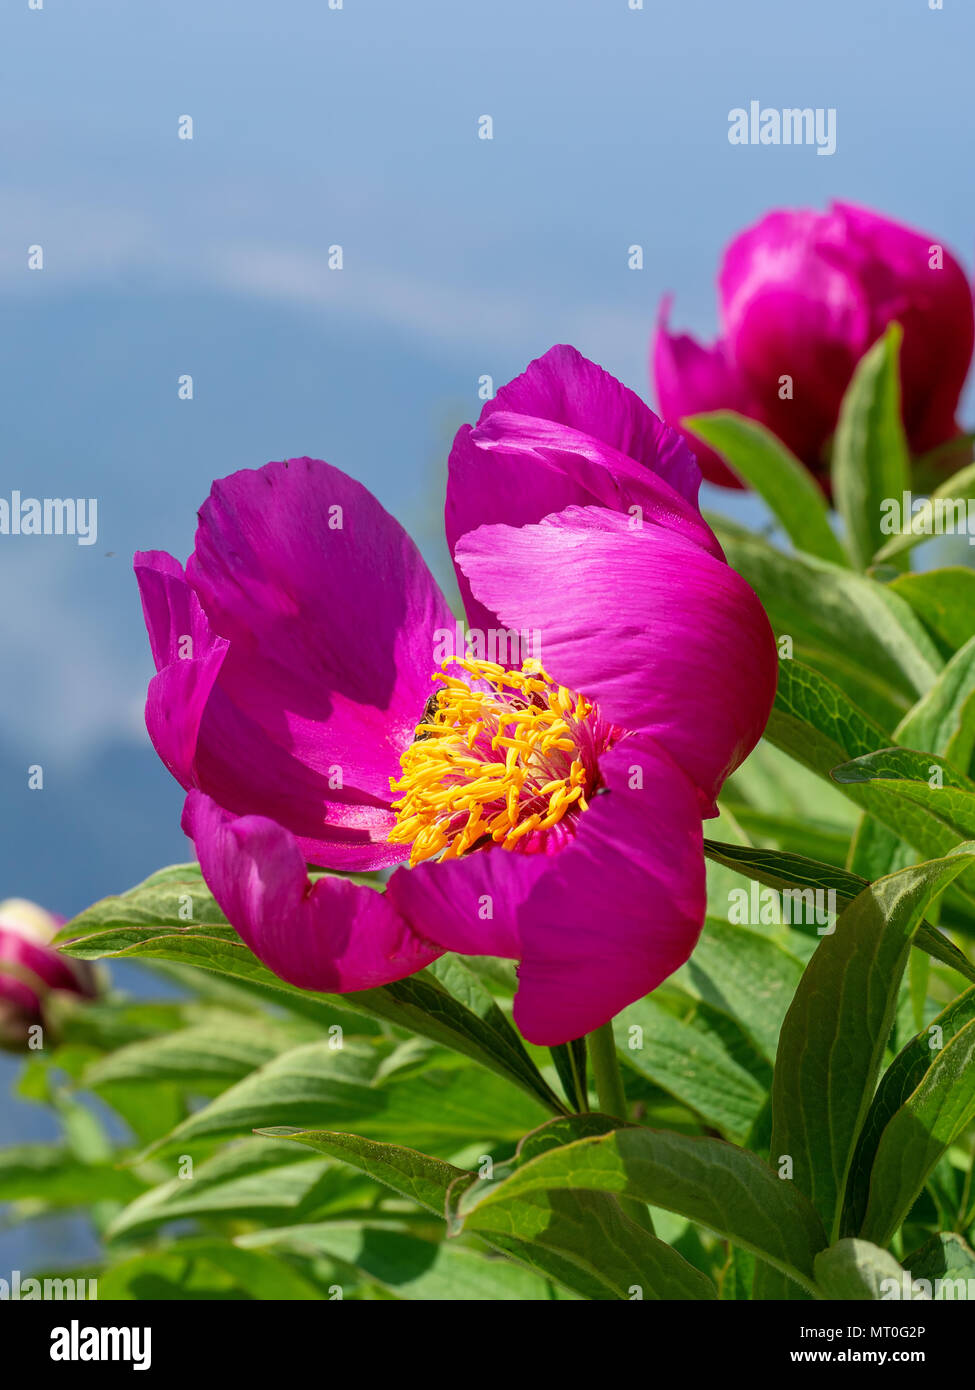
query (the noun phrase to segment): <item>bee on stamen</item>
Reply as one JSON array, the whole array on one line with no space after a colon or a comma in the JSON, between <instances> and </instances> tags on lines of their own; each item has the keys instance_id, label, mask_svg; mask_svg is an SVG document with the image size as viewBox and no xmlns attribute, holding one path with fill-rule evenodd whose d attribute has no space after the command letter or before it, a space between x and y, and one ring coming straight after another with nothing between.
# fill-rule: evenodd
<instances>
[{"instance_id":1,"label":"bee on stamen","mask_svg":"<svg viewBox=\"0 0 975 1390\"><path fill-rule=\"evenodd\" d=\"M424 741L432 736L431 731L423 727L432 723L440 708L440 691L434 691L428 698L426 702L412 742Z\"/></svg>"}]
</instances>

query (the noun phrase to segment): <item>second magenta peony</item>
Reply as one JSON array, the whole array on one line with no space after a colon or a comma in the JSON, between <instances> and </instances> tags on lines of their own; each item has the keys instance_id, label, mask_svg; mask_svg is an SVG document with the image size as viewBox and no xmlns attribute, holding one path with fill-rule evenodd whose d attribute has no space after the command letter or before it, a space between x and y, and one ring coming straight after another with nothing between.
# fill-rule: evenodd
<instances>
[{"instance_id":1,"label":"second magenta peony","mask_svg":"<svg viewBox=\"0 0 975 1390\"><path fill-rule=\"evenodd\" d=\"M955 414L974 348L972 290L959 263L938 240L859 207L835 201L826 212L777 210L737 237L726 249L718 280L722 334L714 346L704 346L688 335L668 331L669 300L665 301L652 347L651 368L661 414L673 426L689 415L727 408L765 423L821 480L827 476L829 448L842 398L858 362L892 321L902 326L901 365L903 420L911 449L916 456L946 443L960 433ZM710 448L689 439L706 478L725 486L741 485Z\"/></svg>"}]
</instances>

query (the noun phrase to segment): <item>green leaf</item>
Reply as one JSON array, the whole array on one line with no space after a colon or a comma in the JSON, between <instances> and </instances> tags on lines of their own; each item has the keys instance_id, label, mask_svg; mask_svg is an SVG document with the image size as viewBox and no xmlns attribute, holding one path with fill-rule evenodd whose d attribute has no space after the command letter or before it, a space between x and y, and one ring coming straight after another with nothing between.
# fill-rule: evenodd
<instances>
[{"instance_id":1,"label":"green leaf","mask_svg":"<svg viewBox=\"0 0 975 1390\"><path fill-rule=\"evenodd\" d=\"M803 765L825 777L837 764L890 745L891 738L882 728L855 706L838 686L817 671L795 660L779 662L779 679L773 708L765 734L769 741Z\"/></svg>"},{"instance_id":2,"label":"green leaf","mask_svg":"<svg viewBox=\"0 0 975 1390\"><path fill-rule=\"evenodd\" d=\"M279 979L266 969L239 939L231 927L209 926L198 928L116 926L60 945L63 954L87 960L119 958L174 962L198 970L208 970L233 980L264 1002L312 1020L324 1028L347 1021L349 1015L344 1006L337 1012L333 1003L334 996L300 990Z\"/></svg>"},{"instance_id":3,"label":"green leaf","mask_svg":"<svg viewBox=\"0 0 975 1390\"><path fill-rule=\"evenodd\" d=\"M824 495L808 470L773 433L760 424L732 411L718 411L690 417L681 424L721 454L736 474L763 498L797 549L842 565L849 564L844 550L829 524L829 515Z\"/></svg>"},{"instance_id":4,"label":"green leaf","mask_svg":"<svg viewBox=\"0 0 975 1390\"><path fill-rule=\"evenodd\" d=\"M163 1032L183 1026L187 1021L187 1005L182 1002L141 1001L115 995L86 1000L78 1007L68 1009L57 1019L64 1043L70 1046L107 1052L131 1042L155 1037Z\"/></svg>"},{"instance_id":5,"label":"green leaf","mask_svg":"<svg viewBox=\"0 0 975 1390\"><path fill-rule=\"evenodd\" d=\"M518 1033L474 970L456 955L447 954L431 965L423 976L414 976L386 988L395 995L401 1025L425 1036L432 1036L416 1026L412 1014L443 1019L442 1036L434 1040L472 1057L472 1047L491 1059L491 1069L510 1078L556 1114L566 1109L549 1087L530 1058ZM434 996L425 987L430 976L449 994L449 1002ZM467 1041L467 1049L458 1048L456 1036L459 1031ZM456 1007L458 1003L468 1012L460 1016Z\"/></svg>"},{"instance_id":6,"label":"green leaf","mask_svg":"<svg viewBox=\"0 0 975 1390\"><path fill-rule=\"evenodd\" d=\"M915 1279L928 1279L933 1285L938 1279L946 1284L961 1279L966 1281L962 1297L968 1298L969 1280L975 1280L975 1254L960 1235L953 1232L943 1232L937 1234L904 1259L904 1266ZM940 1297L953 1297L960 1291L955 1287L941 1291Z\"/></svg>"},{"instance_id":7,"label":"green leaf","mask_svg":"<svg viewBox=\"0 0 975 1390\"><path fill-rule=\"evenodd\" d=\"M162 1249L135 1255L109 1267L98 1274L98 1293L101 1301L131 1300L244 1299L302 1301L322 1299L323 1295L314 1285L284 1261L260 1252L241 1249L225 1241L197 1238L172 1243Z\"/></svg>"},{"instance_id":8,"label":"green leaf","mask_svg":"<svg viewBox=\"0 0 975 1390\"><path fill-rule=\"evenodd\" d=\"M834 501L845 523L847 545L856 563L864 569L885 540L881 528L883 500L900 497L910 487L910 456L902 419L899 368L899 353L903 334L900 325L891 324L882 338L866 354L857 367L842 401L833 443L831 476Z\"/></svg>"},{"instance_id":9,"label":"green leaf","mask_svg":"<svg viewBox=\"0 0 975 1390\"><path fill-rule=\"evenodd\" d=\"M465 1215L464 1228L494 1242L499 1237L522 1241L534 1248L539 1247L579 1268L588 1279L606 1284L610 1297L623 1300L705 1301L717 1298L715 1284L668 1245L629 1219L612 1195L594 1191L537 1190L527 1195L522 1193L513 1201L481 1205Z\"/></svg>"},{"instance_id":10,"label":"green leaf","mask_svg":"<svg viewBox=\"0 0 975 1390\"><path fill-rule=\"evenodd\" d=\"M100 1098L125 1121L139 1146L146 1146L175 1127L185 1115L187 1109L181 1088L173 1083L154 1083L150 1087L140 1082L103 1082L95 1088Z\"/></svg>"},{"instance_id":11,"label":"green leaf","mask_svg":"<svg viewBox=\"0 0 975 1390\"><path fill-rule=\"evenodd\" d=\"M732 803L731 810L745 801L754 815L764 814L800 824L811 821L816 832L821 829L842 841L842 853L846 850L850 834L857 823L857 813L836 787L816 773L798 764L788 755L763 738L747 760L728 778L720 800ZM783 844L778 847L808 854L810 850L803 844L796 845ZM815 857L834 862L829 854L815 854ZM765 832L760 828L749 839L762 837ZM738 822L747 831L748 827Z\"/></svg>"},{"instance_id":12,"label":"green leaf","mask_svg":"<svg viewBox=\"0 0 975 1390\"><path fill-rule=\"evenodd\" d=\"M704 854L711 860L776 889L807 888L835 893L837 904L844 905L853 901L868 884L865 878L842 869L794 854L704 840ZM922 922L915 935L914 945L942 963L956 970L966 979L975 982L975 967L946 936L928 923Z\"/></svg>"},{"instance_id":13,"label":"green leaf","mask_svg":"<svg viewBox=\"0 0 975 1390\"><path fill-rule=\"evenodd\" d=\"M436 1241L407 1232L358 1223L331 1223L308 1224L264 1231L237 1237L237 1245L247 1250L279 1250L307 1257L325 1256L355 1268L361 1277L374 1280L398 1298L425 1301L547 1301L553 1298L551 1284L518 1264L450 1242Z\"/></svg>"},{"instance_id":14,"label":"green leaf","mask_svg":"<svg viewBox=\"0 0 975 1390\"><path fill-rule=\"evenodd\" d=\"M329 1165L325 1161L308 1156L297 1158L289 1146L247 1140L191 1167L181 1164L187 1176L177 1176L141 1194L116 1217L105 1234L108 1241L145 1233L171 1221L193 1219L246 1219L275 1223L295 1218L316 1193Z\"/></svg>"},{"instance_id":15,"label":"green leaf","mask_svg":"<svg viewBox=\"0 0 975 1390\"><path fill-rule=\"evenodd\" d=\"M975 838L975 783L934 754L903 748L883 748L835 766L831 776L844 788L869 786L882 800L874 799L875 815L883 806L886 815L903 826L904 837L916 844L912 836L928 838L937 833L941 842L952 835L955 840Z\"/></svg>"},{"instance_id":16,"label":"green leaf","mask_svg":"<svg viewBox=\"0 0 975 1390\"><path fill-rule=\"evenodd\" d=\"M948 764L962 772L969 768L975 748L975 638L952 657L930 689L907 714L894 732L893 741L898 745L941 755ZM881 877L914 861L915 854L896 831L867 815L863 817L856 833L848 867L872 879Z\"/></svg>"},{"instance_id":17,"label":"green leaf","mask_svg":"<svg viewBox=\"0 0 975 1390\"><path fill-rule=\"evenodd\" d=\"M766 1091L752 1075L735 1061L716 1034L699 1031L660 1006L653 997L646 997L625 1009L612 1021L618 1054L623 1061L697 1113L705 1122L728 1138L744 1141L765 1101Z\"/></svg>"},{"instance_id":18,"label":"green leaf","mask_svg":"<svg viewBox=\"0 0 975 1390\"><path fill-rule=\"evenodd\" d=\"M286 1027L263 1020L228 1021L188 1028L124 1046L93 1063L84 1073L83 1084L90 1088L110 1082L129 1081L148 1083L159 1081L178 1081L186 1085L224 1086L242 1078L302 1039Z\"/></svg>"},{"instance_id":19,"label":"green leaf","mask_svg":"<svg viewBox=\"0 0 975 1390\"><path fill-rule=\"evenodd\" d=\"M894 800L890 784L874 780L874 771L893 758L898 766L910 766L927 777L938 765L948 786L969 787L967 779L945 768L942 760L929 754L925 759L906 750L883 749L878 753L864 751L872 739L880 740L880 730L862 726L860 712L844 713L845 695L822 677L806 669L796 669L780 680L780 689L768 732L782 747L817 770L832 777L848 796L878 820L899 839L903 837L923 858L939 858L961 840L975 835L975 825L969 831L932 814L935 809L945 810L953 799L948 792L939 803L927 802L927 785L918 794L919 806L905 805L903 798ZM854 864L858 868L876 871L877 877L915 857L901 852L890 835L881 834L869 824L861 827L855 843ZM925 926L919 934L918 945L944 961L943 939L931 936ZM961 874L956 890L975 907L975 874ZM829 764L843 753L864 754L829 770ZM794 711L785 723L778 707L780 703ZM804 713L819 724L818 732L802 721ZM813 693L806 699L806 687ZM958 961L945 962L961 967Z\"/></svg>"},{"instance_id":20,"label":"green leaf","mask_svg":"<svg viewBox=\"0 0 975 1390\"><path fill-rule=\"evenodd\" d=\"M429 1148L453 1150L463 1143L514 1141L547 1118L543 1106L490 1074L482 1074L450 1057L417 1071L380 1076L377 1069L389 1056L389 1046L345 1040L343 1047L334 1047L331 1041L306 1044L280 1055L227 1090L182 1123L157 1146L171 1151L197 1140L243 1134L254 1129L285 1125L308 1129L334 1125L386 1135Z\"/></svg>"},{"instance_id":21,"label":"green leaf","mask_svg":"<svg viewBox=\"0 0 975 1390\"><path fill-rule=\"evenodd\" d=\"M899 989L912 938L930 901L975 857L975 847L967 847L949 857L905 869L864 889L838 917L834 934L825 936L808 965L782 1028L773 1082L772 1161L791 1157L796 1186L809 1197L835 1241L838 1236L846 1186L856 1144L873 1094L896 1009Z\"/></svg>"},{"instance_id":22,"label":"green leaf","mask_svg":"<svg viewBox=\"0 0 975 1390\"><path fill-rule=\"evenodd\" d=\"M756 1262L754 1255L729 1244L726 1262L718 1276L719 1297L724 1301L750 1301ZM795 1287L789 1280L789 1287Z\"/></svg>"},{"instance_id":23,"label":"green leaf","mask_svg":"<svg viewBox=\"0 0 975 1390\"><path fill-rule=\"evenodd\" d=\"M693 954L676 978L694 991L704 1000L737 1020L768 1059L774 1061L780 1027L802 973L802 963L773 940L742 926L709 917Z\"/></svg>"},{"instance_id":24,"label":"green leaf","mask_svg":"<svg viewBox=\"0 0 975 1390\"><path fill-rule=\"evenodd\" d=\"M949 566L923 572L899 575L889 583L888 590L910 605L947 654L962 648L975 635L975 570L959 566Z\"/></svg>"},{"instance_id":25,"label":"green leaf","mask_svg":"<svg viewBox=\"0 0 975 1390\"><path fill-rule=\"evenodd\" d=\"M851 843L848 858L848 868L865 881L873 881L917 861L918 853L887 825L868 813L864 813Z\"/></svg>"},{"instance_id":26,"label":"green leaf","mask_svg":"<svg viewBox=\"0 0 975 1390\"><path fill-rule=\"evenodd\" d=\"M580 1140L536 1156L498 1184L477 1183L461 1195L457 1209L466 1229L484 1230L493 1207L508 1209L514 1222L522 1202L531 1220L532 1201L542 1194L597 1192L632 1198L678 1213L766 1259L811 1290L814 1254L826 1244L823 1228L812 1207L793 1184L783 1181L755 1155L718 1139L693 1137L635 1126Z\"/></svg>"},{"instance_id":27,"label":"green leaf","mask_svg":"<svg viewBox=\"0 0 975 1390\"><path fill-rule=\"evenodd\" d=\"M344 1133L287 1131L280 1130L266 1131L271 1138L285 1137L346 1162L440 1217L445 1219L448 1193L456 1197L464 1187L477 1181L477 1175L411 1149ZM618 1297L615 1287L600 1268L585 1269L558 1250L524 1240L511 1233L499 1230L484 1236L489 1244L586 1299L605 1301ZM595 1261L598 1267L598 1251L594 1251Z\"/></svg>"},{"instance_id":28,"label":"green leaf","mask_svg":"<svg viewBox=\"0 0 975 1390\"><path fill-rule=\"evenodd\" d=\"M752 805L737 801L723 794L719 803L722 810L729 812L751 843L764 844L769 841L780 850L802 853L819 860L840 866L845 865L850 839L850 829L838 827L831 823L810 818L791 817L778 813L770 813Z\"/></svg>"},{"instance_id":29,"label":"green leaf","mask_svg":"<svg viewBox=\"0 0 975 1390\"><path fill-rule=\"evenodd\" d=\"M174 925L185 926L208 924L227 925L227 920L206 887L198 863L181 863L160 869L124 894L108 896L83 911L63 926L56 938L58 942L69 941L113 927Z\"/></svg>"},{"instance_id":30,"label":"green leaf","mask_svg":"<svg viewBox=\"0 0 975 1390\"><path fill-rule=\"evenodd\" d=\"M975 638L968 641L948 662L931 688L905 717L895 732L895 742L899 745L940 755L951 765L964 774L968 771L975 748Z\"/></svg>"},{"instance_id":31,"label":"green leaf","mask_svg":"<svg viewBox=\"0 0 975 1390\"><path fill-rule=\"evenodd\" d=\"M584 1110L588 1104L587 1072L588 1062L588 1052L585 1037L570 1042L550 1047L549 1051L571 1110Z\"/></svg>"},{"instance_id":32,"label":"green leaf","mask_svg":"<svg viewBox=\"0 0 975 1390\"><path fill-rule=\"evenodd\" d=\"M210 970L239 982L268 1002L282 1006L327 1028L345 1025L352 1014L381 1019L448 1047L514 1082L556 1114L566 1110L530 1059L516 1032L476 976L456 958L446 958L427 971L382 988L337 995L300 990L277 978L247 949L230 926L179 927L159 921L187 887L184 865L171 870L165 870L134 890L136 923L126 921L128 895L106 900L71 921L61 934L78 937L61 948L78 958L160 959ZM206 892L201 879L193 892L194 912L214 915L205 905ZM155 911L157 920L145 921Z\"/></svg>"},{"instance_id":33,"label":"green leaf","mask_svg":"<svg viewBox=\"0 0 975 1390\"><path fill-rule=\"evenodd\" d=\"M936 1056L917 1087L888 1122L880 1138L872 1167L867 1207L862 1226L862 1236L885 1244L904 1220L938 1160L975 1119L975 1020L956 1033Z\"/></svg>"},{"instance_id":34,"label":"green leaf","mask_svg":"<svg viewBox=\"0 0 975 1390\"><path fill-rule=\"evenodd\" d=\"M938 1048L953 1040L960 1031L975 1020L975 989L969 989L950 1003L931 1023L907 1043L885 1072L873 1098L862 1128L850 1172L843 1223L845 1233L855 1233L861 1229L866 1209L871 1173L881 1138L888 1124L908 1101L927 1075Z\"/></svg>"},{"instance_id":35,"label":"green leaf","mask_svg":"<svg viewBox=\"0 0 975 1390\"><path fill-rule=\"evenodd\" d=\"M562 1191L517 1198L513 1204L494 1206L471 1219L471 1227L485 1240L516 1236L529 1241L532 1249L543 1248L549 1257L564 1258L587 1278L606 1285L597 1297L695 1300L714 1300L717 1291L711 1281L688 1263L685 1256L657 1237L645 1222L645 1205L603 1193ZM599 1113L566 1116L548 1122L522 1140L514 1163L520 1167L538 1156L583 1138L606 1134L622 1127L619 1119ZM473 1184L467 1179L453 1185L448 1196L448 1223L455 1232L462 1222L457 1208Z\"/></svg>"},{"instance_id":36,"label":"green leaf","mask_svg":"<svg viewBox=\"0 0 975 1390\"><path fill-rule=\"evenodd\" d=\"M975 784L934 754L888 747L833 768L832 777L851 794L861 798L874 816L926 858L941 857L960 841L975 838ZM954 890L967 898L969 911L975 910L975 873L967 871L960 876Z\"/></svg>"},{"instance_id":37,"label":"green leaf","mask_svg":"<svg viewBox=\"0 0 975 1390\"><path fill-rule=\"evenodd\" d=\"M114 1167L110 1162L82 1163L65 1149L42 1144L27 1144L0 1149L0 1202L39 1201L48 1206L62 1208L81 1206L104 1200L127 1201L141 1193L145 1185L132 1172Z\"/></svg>"},{"instance_id":38,"label":"green leaf","mask_svg":"<svg viewBox=\"0 0 975 1390\"><path fill-rule=\"evenodd\" d=\"M896 1260L885 1250L865 1240L844 1239L817 1255L815 1263L816 1278L825 1295L829 1298L845 1301L880 1301L887 1295L882 1282L893 1279L901 1289L904 1272Z\"/></svg>"},{"instance_id":39,"label":"green leaf","mask_svg":"<svg viewBox=\"0 0 975 1390\"><path fill-rule=\"evenodd\" d=\"M316 1130L304 1131L289 1127L275 1127L257 1131L263 1136L273 1139L284 1139L301 1144L345 1162L444 1220L447 1191L458 1179L475 1180L475 1175L442 1160L399 1145L371 1140L354 1134Z\"/></svg>"},{"instance_id":40,"label":"green leaf","mask_svg":"<svg viewBox=\"0 0 975 1390\"><path fill-rule=\"evenodd\" d=\"M943 663L942 655L911 607L895 590L863 575L803 554L784 555L756 537L737 537L718 526L718 535L730 565L748 581L761 599L777 636L788 635L793 639L795 657L839 683L848 699L883 727L893 728L904 714L933 683Z\"/></svg>"},{"instance_id":41,"label":"green leaf","mask_svg":"<svg viewBox=\"0 0 975 1390\"><path fill-rule=\"evenodd\" d=\"M521 1164L551 1149L561 1147L578 1139L604 1134L623 1127L619 1119L596 1111L562 1117L548 1121L537 1129L524 1136L519 1143L516 1153L516 1163Z\"/></svg>"},{"instance_id":42,"label":"green leaf","mask_svg":"<svg viewBox=\"0 0 975 1390\"><path fill-rule=\"evenodd\" d=\"M935 534L953 534L954 516L948 513L953 528L950 532L943 524L938 524L938 503L945 499L961 501L964 509L968 499L975 499L975 463L969 463L935 488L912 517L901 517L901 524L907 523L906 528L891 535L874 556L874 564L886 563L906 552L921 541ZM900 495L892 494L901 502ZM967 519L967 510L962 513Z\"/></svg>"}]
</instances>

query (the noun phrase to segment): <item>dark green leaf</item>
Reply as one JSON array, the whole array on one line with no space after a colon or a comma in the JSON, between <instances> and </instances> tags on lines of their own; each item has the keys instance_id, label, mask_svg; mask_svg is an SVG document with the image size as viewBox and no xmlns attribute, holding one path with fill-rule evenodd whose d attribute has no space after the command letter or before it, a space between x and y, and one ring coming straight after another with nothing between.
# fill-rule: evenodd
<instances>
[{"instance_id":1,"label":"dark green leaf","mask_svg":"<svg viewBox=\"0 0 975 1390\"><path fill-rule=\"evenodd\" d=\"M811 1199L834 1240L838 1237L845 1190L855 1147L872 1097L895 1013L900 983L912 939L929 902L975 857L975 848L969 846L950 857L911 867L867 887L839 916L834 934L825 936L807 966L781 1032L773 1085L772 1162L790 1158L796 1186Z\"/></svg>"},{"instance_id":2,"label":"dark green leaf","mask_svg":"<svg viewBox=\"0 0 975 1390\"><path fill-rule=\"evenodd\" d=\"M864 1238L886 1244L903 1221L937 1162L975 1118L975 1020L962 1027L937 1054L916 1088L888 1122L881 1135L872 1166L866 1212L861 1226Z\"/></svg>"},{"instance_id":3,"label":"dark green leaf","mask_svg":"<svg viewBox=\"0 0 975 1390\"><path fill-rule=\"evenodd\" d=\"M269 1131L272 1137L286 1137L348 1163L442 1218L446 1215L448 1192L456 1198L465 1186L477 1182L477 1175L411 1149L392 1144L376 1142L351 1133ZM499 1230L485 1236L489 1244L586 1299L609 1300L617 1297L615 1290L600 1271L590 1273L558 1251Z\"/></svg>"},{"instance_id":4,"label":"dark green leaf","mask_svg":"<svg viewBox=\"0 0 975 1390\"><path fill-rule=\"evenodd\" d=\"M883 1075L866 1116L851 1166L843 1224L844 1232L853 1233L860 1231L866 1209L871 1171L881 1138L888 1124L922 1083L939 1049L975 1019L975 989L969 989L953 1001L925 1028L904 1047Z\"/></svg>"},{"instance_id":5,"label":"dark green leaf","mask_svg":"<svg viewBox=\"0 0 975 1390\"><path fill-rule=\"evenodd\" d=\"M798 855L704 840L705 855L713 861L776 889L805 888L834 893L839 906L853 901L869 883L864 877ZM922 922L917 931L914 944L935 959L959 972L966 979L975 982L975 967L946 936L926 922Z\"/></svg>"},{"instance_id":6,"label":"dark green leaf","mask_svg":"<svg viewBox=\"0 0 975 1390\"><path fill-rule=\"evenodd\" d=\"M822 1226L812 1207L792 1183L785 1182L752 1153L717 1139L692 1137L634 1126L578 1141L539 1155L497 1184L478 1183L461 1194L457 1210L467 1229L484 1229L492 1206L516 1212L521 1200L561 1192L600 1192L629 1197L676 1212L763 1257L811 1290L814 1256L826 1243Z\"/></svg>"},{"instance_id":7,"label":"dark green leaf","mask_svg":"<svg viewBox=\"0 0 975 1390\"><path fill-rule=\"evenodd\" d=\"M942 1292L941 1296L953 1297L959 1294L967 1299L972 1285L969 1281L975 1280L975 1254L960 1235L953 1232L943 1232L936 1235L904 1259L904 1265L914 1279L927 1279L933 1284L938 1280L945 1282L951 1281L953 1288ZM964 1291L959 1290L953 1283L960 1279L965 1280Z\"/></svg>"}]
</instances>

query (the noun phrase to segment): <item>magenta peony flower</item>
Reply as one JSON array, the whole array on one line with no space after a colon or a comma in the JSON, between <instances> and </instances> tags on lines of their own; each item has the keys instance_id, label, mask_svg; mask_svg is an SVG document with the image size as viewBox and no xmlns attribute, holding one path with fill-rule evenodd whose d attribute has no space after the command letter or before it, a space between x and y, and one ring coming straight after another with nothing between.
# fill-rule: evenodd
<instances>
[{"instance_id":1,"label":"magenta peony flower","mask_svg":"<svg viewBox=\"0 0 975 1390\"><path fill-rule=\"evenodd\" d=\"M346 991L378 986L420 970L446 949L520 961L516 1020L533 1043L558 1044L595 1028L678 969L695 945L705 910L701 825L723 781L760 738L774 694L777 655L767 619L751 588L729 568L696 506L699 472L686 446L638 398L571 348L558 347L533 364L485 407L477 427L460 430L451 456L446 528L468 612L468 646L454 642L455 617L409 537L362 486L324 462L303 458L236 473L211 488L186 571L166 553L139 554L135 565L157 670L147 693L147 726L158 753L189 793L183 817L210 888L240 935L276 974L303 988ZM384 893L346 878L308 878L306 862L337 870L394 869Z\"/></svg>"},{"instance_id":2,"label":"magenta peony flower","mask_svg":"<svg viewBox=\"0 0 975 1390\"><path fill-rule=\"evenodd\" d=\"M95 990L91 968L87 963L69 960L49 945L65 920L22 898L0 901L0 1046L19 1050L27 1045L29 1027L44 1022L45 1003L51 991L60 990L86 997L94 996Z\"/></svg>"},{"instance_id":3,"label":"magenta peony flower","mask_svg":"<svg viewBox=\"0 0 975 1390\"><path fill-rule=\"evenodd\" d=\"M901 362L904 423L912 450L918 455L950 440L959 432L955 414L973 350L973 306L970 286L959 263L934 240L878 215L844 203L832 203L828 212L775 211L735 239L726 251L719 278L722 337L712 348L704 347L688 335L668 332L669 300L665 300L652 349L651 368L661 412L672 424L689 415L728 407L766 424L818 476L826 476L826 447L835 428L840 402L858 361L893 320L904 328ZM741 484L712 451L690 439L706 477L729 487Z\"/></svg>"}]
</instances>

